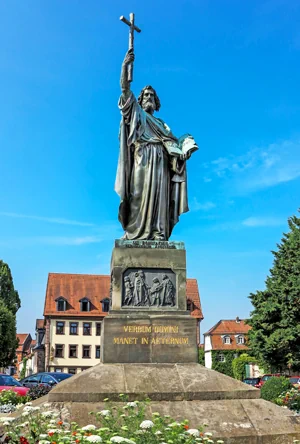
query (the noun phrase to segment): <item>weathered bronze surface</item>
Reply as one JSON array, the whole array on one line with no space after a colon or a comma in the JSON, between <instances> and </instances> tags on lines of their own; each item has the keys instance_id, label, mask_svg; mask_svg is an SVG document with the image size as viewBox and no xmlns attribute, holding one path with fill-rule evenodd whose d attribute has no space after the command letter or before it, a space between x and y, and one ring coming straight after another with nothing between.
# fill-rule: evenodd
<instances>
[{"instance_id":1,"label":"weathered bronze surface","mask_svg":"<svg viewBox=\"0 0 300 444\"><path fill-rule=\"evenodd\" d=\"M174 136L166 123L152 114L160 109L160 101L154 89L149 85L144 88L137 100L130 88L134 60L133 39L134 30L141 31L134 25L134 17L132 13L130 23L127 19L121 18L124 22L130 26L130 40L129 49L122 64L121 79L121 88L122 92L119 102L122 117L120 129L120 149L115 189L120 197L119 219L125 231L124 239L160 240L164 241L168 240L181 214L188 211L186 169L186 161L194 150L184 150L179 139ZM187 135L187 139L192 140L191 136Z\"/></svg>"}]
</instances>

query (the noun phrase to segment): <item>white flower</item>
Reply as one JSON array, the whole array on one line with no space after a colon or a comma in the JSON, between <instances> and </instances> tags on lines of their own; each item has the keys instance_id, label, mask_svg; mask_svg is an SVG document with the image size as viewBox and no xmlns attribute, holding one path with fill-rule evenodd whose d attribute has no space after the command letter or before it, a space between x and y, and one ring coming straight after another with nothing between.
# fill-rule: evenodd
<instances>
[{"instance_id":1,"label":"white flower","mask_svg":"<svg viewBox=\"0 0 300 444\"><path fill-rule=\"evenodd\" d=\"M87 441L94 443L101 442L102 442L102 438L100 436L96 435L91 435L87 437L86 440Z\"/></svg>"},{"instance_id":2,"label":"white flower","mask_svg":"<svg viewBox=\"0 0 300 444\"><path fill-rule=\"evenodd\" d=\"M40 409L40 407L36 406L37 407L32 407L32 411L39 411Z\"/></svg>"},{"instance_id":3,"label":"white flower","mask_svg":"<svg viewBox=\"0 0 300 444\"><path fill-rule=\"evenodd\" d=\"M56 424L56 420L53 419L49 421L49 424Z\"/></svg>"},{"instance_id":4,"label":"white flower","mask_svg":"<svg viewBox=\"0 0 300 444\"><path fill-rule=\"evenodd\" d=\"M99 412L102 416L109 416L110 414L110 410L103 410Z\"/></svg>"},{"instance_id":5,"label":"white flower","mask_svg":"<svg viewBox=\"0 0 300 444\"><path fill-rule=\"evenodd\" d=\"M214 435L210 432L205 432L204 434L208 437L212 437Z\"/></svg>"},{"instance_id":6,"label":"white flower","mask_svg":"<svg viewBox=\"0 0 300 444\"><path fill-rule=\"evenodd\" d=\"M127 405L129 407L137 407L138 405L139 404L135 401L131 402L128 402Z\"/></svg>"},{"instance_id":7,"label":"white flower","mask_svg":"<svg viewBox=\"0 0 300 444\"><path fill-rule=\"evenodd\" d=\"M40 434L39 437L41 439L45 439L49 436L46 434Z\"/></svg>"},{"instance_id":8,"label":"white flower","mask_svg":"<svg viewBox=\"0 0 300 444\"><path fill-rule=\"evenodd\" d=\"M42 412L41 415L43 418L51 418L53 413L52 411L44 411L46 412ZM54 419L54 423L56 422Z\"/></svg>"},{"instance_id":9,"label":"white flower","mask_svg":"<svg viewBox=\"0 0 300 444\"><path fill-rule=\"evenodd\" d=\"M10 424L10 422L6 422L8 421L4 422L3 423L4 426L9 426Z\"/></svg>"},{"instance_id":10,"label":"white flower","mask_svg":"<svg viewBox=\"0 0 300 444\"><path fill-rule=\"evenodd\" d=\"M18 404L14 407L18 410L21 409L23 406L23 404Z\"/></svg>"},{"instance_id":11,"label":"white flower","mask_svg":"<svg viewBox=\"0 0 300 444\"><path fill-rule=\"evenodd\" d=\"M32 402L27 402L26 401L25 406L31 406L32 404Z\"/></svg>"},{"instance_id":12,"label":"white flower","mask_svg":"<svg viewBox=\"0 0 300 444\"><path fill-rule=\"evenodd\" d=\"M161 435L162 433L162 432L158 430L158 431L155 432L155 435Z\"/></svg>"},{"instance_id":13,"label":"white flower","mask_svg":"<svg viewBox=\"0 0 300 444\"><path fill-rule=\"evenodd\" d=\"M50 444L50 441L46 440L41 440L40 439L39 444Z\"/></svg>"},{"instance_id":14,"label":"white flower","mask_svg":"<svg viewBox=\"0 0 300 444\"><path fill-rule=\"evenodd\" d=\"M26 411L24 412L23 412L21 416L24 417L25 417L29 416L30 412Z\"/></svg>"},{"instance_id":15,"label":"white flower","mask_svg":"<svg viewBox=\"0 0 300 444\"><path fill-rule=\"evenodd\" d=\"M180 426L180 423L176 422L172 422L174 423L168 424L168 427L173 427Z\"/></svg>"},{"instance_id":16,"label":"white flower","mask_svg":"<svg viewBox=\"0 0 300 444\"><path fill-rule=\"evenodd\" d=\"M124 442L124 438L119 436L115 436L111 438L110 441L114 443L122 443Z\"/></svg>"},{"instance_id":17,"label":"white flower","mask_svg":"<svg viewBox=\"0 0 300 444\"><path fill-rule=\"evenodd\" d=\"M194 437L199 437L200 435L200 433L198 429L189 429L188 428L187 433L193 436Z\"/></svg>"},{"instance_id":18,"label":"white flower","mask_svg":"<svg viewBox=\"0 0 300 444\"><path fill-rule=\"evenodd\" d=\"M0 417L0 421L3 422L8 422L6 421L11 422L12 422L16 419L14 418L2 417L1 419Z\"/></svg>"},{"instance_id":19,"label":"white flower","mask_svg":"<svg viewBox=\"0 0 300 444\"><path fill-rule=\"evenodd\" d=\"M51 406L51 403L44 403L43 406L45 408L47 408Z\"/></svg>"},{"instance_id":20,"label":"white flower","mask_svg":"<svg viewBox=\"0 0 300 444\"><path fill-rule=\"evenodd\" d=\"M29 422L27 421L25 422L21 424L20 423L20 427L25 427L29 425Z\"/></svg>"},{"instance_id":21,"label":"white flower","mask_svg":"<svg viewBox=\"0 0 300 444\"><path fill-rule=\"evenodd\" d=\"M51 434L54 433L52 434L59 433L60 433L60 430L58 429L50 429L48 430L48 434L51 433Z\"/></svg>"},{"instance_id":22,"label":"white flower","mask_svg":"<svg viewBox=\"0 0 300 444\"><path fill-rule=\"evenodd\" d=\"M90 424L88 425L87 425L83 427L82 428L83 432L84 431L96 430L96 426L91 424Z\"/></svg>"},{"instance_id":23,"label":"white flower","mask_svg":"<svg viewBox=\"0 0 300 444\"><path fill-rule=\"evenodd\" d=\"M151 428L155 425L154 424L151 420L145 420L140 424L140 428L145 429Z\"/></svg>"}]
</instances>

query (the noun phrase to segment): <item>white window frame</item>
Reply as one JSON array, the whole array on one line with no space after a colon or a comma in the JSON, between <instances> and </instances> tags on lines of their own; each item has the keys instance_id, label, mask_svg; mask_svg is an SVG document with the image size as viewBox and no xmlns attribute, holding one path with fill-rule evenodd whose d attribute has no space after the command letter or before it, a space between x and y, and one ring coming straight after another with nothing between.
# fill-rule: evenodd
<instances>
[{"instance_id":1,"label":"white window frame","mask_svg":"<svg viewBox=\"0 0 300 444\"><path fill-rule=\"evenodd\" d=\"M218 353L217 358L218 362L226 362L226 358L224 354L222 353Z\"/></svg>"}]
</instances>

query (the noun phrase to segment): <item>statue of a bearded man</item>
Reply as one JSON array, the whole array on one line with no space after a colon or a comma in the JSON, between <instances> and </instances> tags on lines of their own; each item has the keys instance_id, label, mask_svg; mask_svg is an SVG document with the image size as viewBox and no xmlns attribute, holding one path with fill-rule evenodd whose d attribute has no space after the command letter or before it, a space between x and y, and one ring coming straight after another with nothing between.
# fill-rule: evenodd
<instances>
[{"instance_id":1,"label":"statue of a bearded man","mask_svg":"<svg viewBox=\"0 0 300 444\"><path fill-rule=\"evenodd\" d=\"M186 173L186 161L191 153L171 155L166 148L168 144L179 143L177 139L163 120L154 116L154 112L160 110L160 101L154 89L149 85L144 88L137 100L131 90L127 75L128 66L134 62L133 50L128 50L122 65L121 80L121 88L122 92L119 102L122 117L120 129L120 150L115 189L121 200L119 210L119 219L125 231L124 239L133 240L139 239L146 240L168 240L181 214L188 211Z\"/></svg>"}]
</instances>

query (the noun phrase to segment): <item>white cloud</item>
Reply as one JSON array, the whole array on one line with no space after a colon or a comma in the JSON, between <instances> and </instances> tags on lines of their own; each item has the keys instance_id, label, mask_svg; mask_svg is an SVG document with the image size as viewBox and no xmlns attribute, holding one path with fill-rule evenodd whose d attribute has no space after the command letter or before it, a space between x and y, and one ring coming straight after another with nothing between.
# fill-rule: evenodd
<instances>
[{"instance_id":1,"label":"white cloud","mask_svg":"<svg viewBox=\"0 0 300 444\"><path fill-rule=\"evenodd\" d=\"M197 211L201 210L204 211L208 211L216 207L216 205L212 202L209 201L201 203L198 201L196 197L194 197L192 202L191 205L191 211Z\"/></svg>"},{"instance_id":2,"label":"white cloud","mask_svg":"<svg viewBox=\"0 0 300 444\"><path fill-rule=\"evenodd\" d=\"M266 147L252 149L243 155L237 156L222 157L212 161L210 165L205 167L211 169L212 173L223 179L228 179L234 182L232 188L244 192L248 192L270 187L297 179L300 175L300 139L295 140L288 140L278 143L271 144Z\"/></svg>"},{"instance_id":3,"label":"white cloud","mask_svg":"<svg viewBox=\"0 0 300 444\"><path fill-rule=\"evenodd\" d=\"M281 226L286 224L286 220L280 218L274 217L250 217L242 221L242 225L249 227L264 227L277 226Z\"/></svg>"},{"instance_id":4,"label":"white cloud","mask_svg":"<svg viewBox=\"0 0 300 444\"><path fill-rule=\"evenodd\" d=\"M16 213L6 212L0 212L0 215L3 216L15 218L28 219L36 220L46 222L65 225L88 226L92 227L95 224L91 223L78 221L61 218L45 217L42 216L28 215Z\"/></svg>"}]
</instances>

